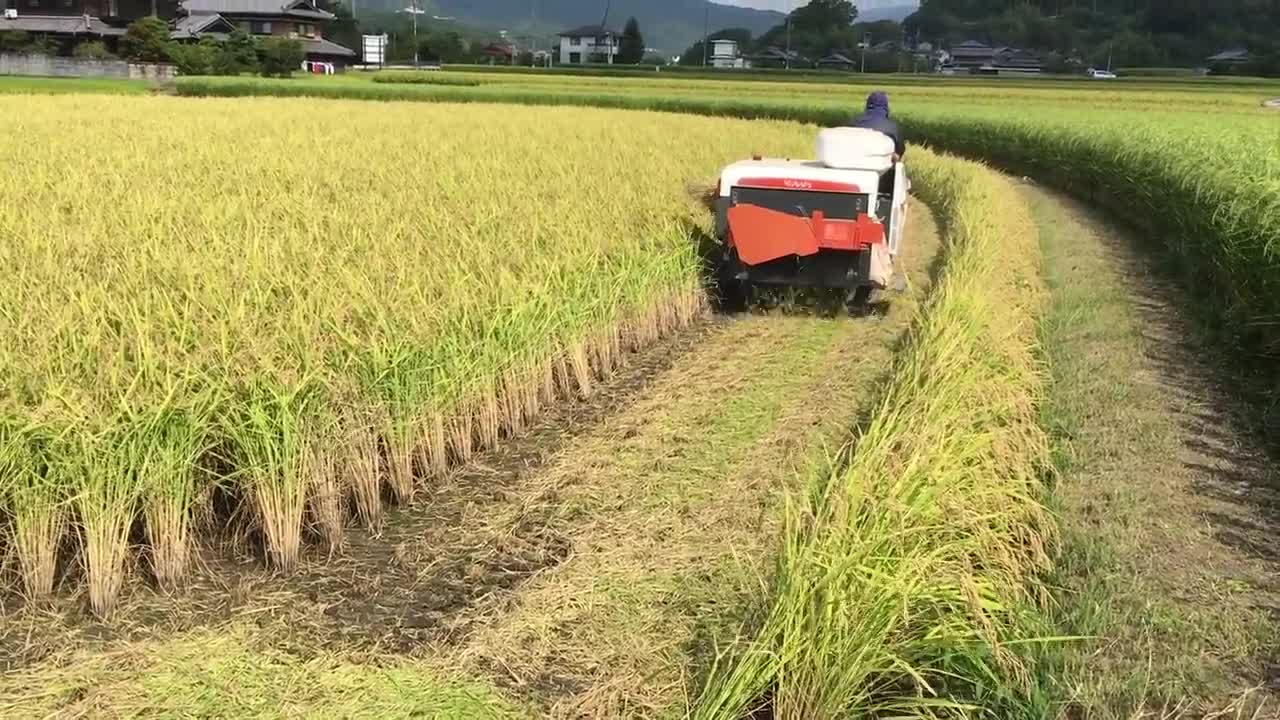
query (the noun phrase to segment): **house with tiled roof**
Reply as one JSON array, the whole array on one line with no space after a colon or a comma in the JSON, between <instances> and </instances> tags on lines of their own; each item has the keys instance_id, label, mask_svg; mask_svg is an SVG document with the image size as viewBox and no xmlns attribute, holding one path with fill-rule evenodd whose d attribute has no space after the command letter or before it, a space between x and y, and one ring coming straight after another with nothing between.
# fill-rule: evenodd
<instances>
[{"instance_id":1,"label":"house with tiled roof","mask_svg":"<svg viewBox=\"0 0 1280 720\"><path fill-rule=\"evenodd\" d=\"M313 0L182 0L173 29L174 40L198 40L205 37L223 40L234 30L239 30L261 37L272 36L289 37L299 41L308 61L332 64L340 69L354 60L355 54L353 50L323 38L323 27L336 16L316 6Z\"/></svg>"}]
</instances>

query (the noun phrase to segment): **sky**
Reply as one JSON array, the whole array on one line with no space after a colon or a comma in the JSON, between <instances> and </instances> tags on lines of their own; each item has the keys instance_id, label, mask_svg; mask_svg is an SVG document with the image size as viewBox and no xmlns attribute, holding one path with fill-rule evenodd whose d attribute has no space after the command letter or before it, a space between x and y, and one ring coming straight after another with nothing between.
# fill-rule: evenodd
<instances>
[{"instance_id":1,"label":"sky","mask_svg":"<svg viewBox=\"0 0 1280 720\"><path fill-rule=\"evenodd\" d=\"M763 9L770 9L785 12L788 8L788 2L790 1L792 9L808 1L806 0L711 0L718 3ZM892 7L906 5L918 5L918 0L855 0L855 5L862 10L886 7Z\"/></svg>"}]
</instances>

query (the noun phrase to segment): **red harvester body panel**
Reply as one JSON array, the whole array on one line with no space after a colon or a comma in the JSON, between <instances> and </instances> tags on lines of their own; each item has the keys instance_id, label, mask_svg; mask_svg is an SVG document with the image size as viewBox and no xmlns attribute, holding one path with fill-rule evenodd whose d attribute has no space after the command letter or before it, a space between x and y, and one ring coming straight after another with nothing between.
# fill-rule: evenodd
<instances>
[{"instance_id":1,"label":"red harvester body panel","mask_svg":"<svg viewBox=\"0 0 1280 720\"><path fill-rule=\"evenodd\" d=\"M758 265L787 256L808 257L824 249L855 251L863 250L885 239L883 226L864 213L860 213L856 220L827 220L821 211L815 211L809 218L749 204L734 205L727 210L728 242L734 247L740 260L747 265Z\"/></svg>"}]
</instances>

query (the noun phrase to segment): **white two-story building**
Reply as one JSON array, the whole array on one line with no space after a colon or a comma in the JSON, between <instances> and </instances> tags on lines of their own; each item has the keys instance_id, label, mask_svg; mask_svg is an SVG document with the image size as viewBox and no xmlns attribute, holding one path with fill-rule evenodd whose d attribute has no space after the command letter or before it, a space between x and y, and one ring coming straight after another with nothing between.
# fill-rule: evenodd
<instances>
[{"instance_id":1,"label":"white two-story building","mask_svg":"<svg viewBox=\"0 0 1280 720\"><path fill-rule=\"evenodd\" d=\"M578 64L601 63L612 64L620 46L620 35L608 28L597 25L590 25L559 33L559 64Z\"/></svg>"},{"instance_id":2,"label":"white two-story building","mask_svg":"<svg viewBox=\"0 0 1280 720\"><path fill-rule=\"evenodd\" d=\"M750 67L750 63L740 56L738 42L731 39L713 39L710 42L709 64L713 67L720 68L745 68Z\"/></svg>"}]
</instances>

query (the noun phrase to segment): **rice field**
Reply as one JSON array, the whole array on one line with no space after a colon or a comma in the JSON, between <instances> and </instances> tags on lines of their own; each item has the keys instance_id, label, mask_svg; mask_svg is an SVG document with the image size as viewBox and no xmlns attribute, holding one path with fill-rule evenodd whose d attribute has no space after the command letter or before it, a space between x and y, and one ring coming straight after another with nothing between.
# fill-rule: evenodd
<instances>
[{"instance_id":1,"label":"rice field","mask_svg":"<svg viewBox=\"0 0 1280 720\"><path fill-rule=\"evenodd\" d=\"M109 614L132 558L131 531L143 528L141 566L165 587L178 583L189 566L193 536L229 525L260 540L273 566L292 568L307 537L335 546L350 520L377 528L385 497L407 504L430 477L514 431L557 396L590 394L596 374L611 369L624 347L643 345L693 319L703 304L691 229L709 222L686 189L766 137L771 151L801 153L812 140L802 127L615 112L474 106L327 104L321 115L309 101L80 97L2 99L0 111L12 131L0 143L4 174L24 199L0 209L0 266L16 269L0 288L0 488L26 596L47 596L69 568L73 584L83 578L94 611ZM654 151L675 141L678 152Z\"/></svg>"},{"instance_id":2,"label":"rice field","mask_svg":"<svg viewBox=\"0 0 1280 720\"><path fill-rule=\"evenodd\" d=\"M0 545L29 600L82 591L96 614L109 617L131 572L147 576L164 590L181 587L206 539L246 539L275 570L293 571L305 554L341 553L344 536L356 524L378 539L393 507L412 505L460 466L522 433L549 404L592 396L629 350L652 345L705 313L697 242L711 222L689 189L707 184L720 166L754 151L797 157L809 154L815 124L835 124L854 112L869 87L850 84L469 72L290 80L183 78L179 93L220 98L0 97L11 132L0 140L0 163L24 201L0 207L0 266L16 269L0 296ZM908 153L916 188L945 229L944 263L885 377L855 441L818 470L805 466L777 506L743 492L732 517L767 513L781 528L776 569L721 595L699 590L738 576L687 547L716 493L716 472L749 475L762 446L827 442L802 409L738 391L746 366L775 382L745 350L676 375L664 393L617 417L558 473L552 492L533 486L495 521L470 507L449 522L481 522L502 543L541 516L564 521L604 507L571 543L549 522L551 549L588 558L526 577L530 590L511 606L485 595L452 650L397 663L390 709L403 679L421 701L452 703L458 691L494 712L538 698L563 714L659 716L681 695L687 717L964 716L978 706L1005 717L1041 715L1058 700L1041 691L1037 654L1053 643L1051 577L1060 548L1052 506L1050 438L1040 413L1047 384L1039 333L1045 301L1037 230L1016 186L977 165L919 146ZM1280 125L1258 105L1266 83L1126 85L903 82L888 91L909 139L1031 173L1149 226L1244 354L1267 364L1280 354ZM0 684L0 710L62 672L137 673L92 650ZM783 336L806 367L820 364L823 331ZM127 679L111 686L133 708L172 690ZM686 643L671 619L698 621L751 616ZM383 665L321 657L321 671L351 673L360 687ZM673 547L644 546L609 522L611 511L644 528ZM90 680L75 679L40 702L77 704ZM261 659L254 633L236 624L234 656ZM699 577L695 582L663 568L665 551ZM247 669L244 676L280 693L272 671ZM441 562L421 540L412 554L409 565ZM656 670L634 657L678 658ZM767 422L807 435L775 438ZM205 679L177 684L204 698ZM680 409L668 417L654 404L669 398ZM732 395L738 404L684 403ZM181 644L182 663L205 662ZM714 375L717 387L687 392Z\"/></svg>"},{"instance_id":3,"label":"rice field","mask_svg":"<svg viewBox=\"0 0 1280 720\"><path fill-rule=\"evenodd\" d=\"M1270 366L1280 354L1280 123L1280 115L1262 104L1280 94L1280 83L1273 81L1221 82L1120 82L885 78L884 84L813 82L703 80L673 76L567 77L561 74L454 72L482 81L478 87L431 87L398 83L373 84L361 76L294 83L194 78L179 83L179 92L194 94L305 94L423 100L480 101L650 109L707 115L836 124L857 113L868 90L885 89L909 142L928 144L1032 175L1129 218L1159 242L1198 300L1216 319L1224 339L1274 380ZM1266 424L1280 438L1280 385L1269 383L1275 409Z\"/></svg>"}]
</instances>

